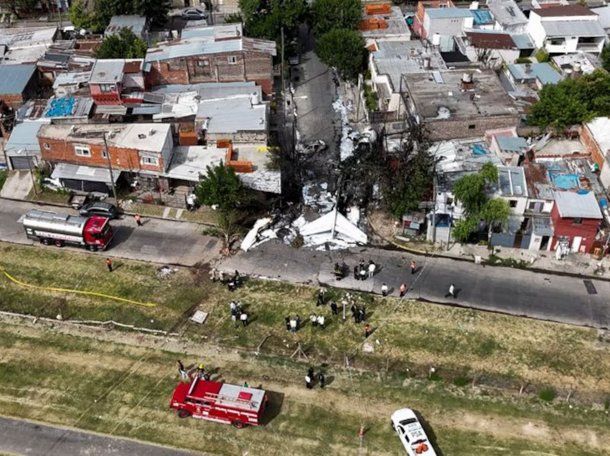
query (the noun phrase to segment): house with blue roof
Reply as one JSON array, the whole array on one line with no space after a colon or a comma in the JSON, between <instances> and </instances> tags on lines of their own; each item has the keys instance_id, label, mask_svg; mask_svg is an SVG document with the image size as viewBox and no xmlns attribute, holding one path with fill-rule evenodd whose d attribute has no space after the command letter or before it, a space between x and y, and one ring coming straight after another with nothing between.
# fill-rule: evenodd
<instances>
[{"instance_id":1,"label":"house with blue roof","mask_svg":"<svg viewBox=\"0 0 610 456\"><path fill-rule=\"evenodd\" d=\"M506 74L512 83L516 85L527 85L531 87L534 87L539 90L545 85L550 84L556 84L563 79L561 74L548 63L544 62L545 63L521 64L511 64L507 66Z\"/></svg>"}]
</instances>

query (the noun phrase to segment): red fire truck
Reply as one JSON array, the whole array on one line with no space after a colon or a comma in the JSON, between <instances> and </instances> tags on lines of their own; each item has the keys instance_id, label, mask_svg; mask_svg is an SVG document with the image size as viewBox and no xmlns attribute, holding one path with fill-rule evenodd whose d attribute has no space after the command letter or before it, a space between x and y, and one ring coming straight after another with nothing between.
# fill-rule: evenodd
<instances>
[{"instance_id":1,"label":"red fire truck","mask_svg":"<svg viewBox=\"0 0 610 456\"><path fill-rule=\"evenodd\" d=\"M267 396L264 390L244 386L244 387L229 384L206 380L196 377L190 384L181 382L175 389L170 403L170 407L177 410L177 414L181 419L191 416L205 420L231 424L238 428L242 428L248 425L256 426L261 424L260 420L267 404Z\"/></svg>"},{"instance_id":2,"label":"red fire truck","mask_svg":"<svg viewBox=\"0 0 610 456\"><path fill-rule=\"evenodd\" d=\"M104 250L112 240L113 232L108 218L100 216L85 217L68 215L34 209L25 214L21 219L28 238L38 240L45 245L54 244L60 247L66 244L73 244L87 247L90 251Z\"/></svg>"}]
</instances>

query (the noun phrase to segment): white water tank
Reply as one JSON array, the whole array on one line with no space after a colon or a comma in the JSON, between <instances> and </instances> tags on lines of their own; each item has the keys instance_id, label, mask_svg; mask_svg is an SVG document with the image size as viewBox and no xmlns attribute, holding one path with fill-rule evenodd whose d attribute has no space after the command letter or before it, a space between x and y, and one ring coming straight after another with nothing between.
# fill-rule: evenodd
<instances>
[{"instance_id":1,"label":"white water tank","mask_svg":"<svg viewBox=\"0 0 610 456\"><path fill-rule=\"evenodd\" d=\"M436 33L432 36L432 44L435 46L440 46L440 41L441 39L440 34Z\"/></svg>"}]
</instances>

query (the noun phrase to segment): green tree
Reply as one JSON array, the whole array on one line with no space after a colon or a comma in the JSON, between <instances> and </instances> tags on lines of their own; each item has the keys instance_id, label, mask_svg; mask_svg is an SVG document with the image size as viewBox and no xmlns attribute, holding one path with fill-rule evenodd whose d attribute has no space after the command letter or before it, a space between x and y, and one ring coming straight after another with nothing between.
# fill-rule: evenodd
<instances>
[{"instance_id":1,"label":"green tree","mask_svg":"<svg viewBox=\"0 0 610 456\"><path fill-rule=\"evenodd\" d=\"M127 58L142 58L146 55L147 47L146 43L135 35L132 31L126 28L122 28L118 34L113 34L104 38L96 53L96 57L100 59Z\"/></svg>"},{"instance_id":2,"label":"green tree","mask_svg":"<svg viewBox=\"0 0 610 456\"><path fill-rule=\"evenodd\" d=\"M245 30L248 36L273 40L279 43L281 40L281 32L283 26L286 42L297 35L298 27L307 17L309 11L306 0L239 0L239 4L244 24Z\"/></svg>"},{"instance_id":3,"label":"green tree","mask_svg":"<svg viewBox=\"0 0 610 456\"><path fill-rule=\"evenodd\" d=\"M452 235L455 240L461 243L465 243L469 241L472 234L477 230L478 222L475 217L467 217L457 221L454 226L451 232Z\"/></svg>"},{"instance_id":4,"label":"green tree","mask_svg":"<svg viewBox=\"0 0 610 456\"><path fill-rule=\"evenodd\" d=\"M594 117L610 115L610 74L601 69L590 74L582 76L576 79L565 79L554 85L545 85L539 93L540 98L531 108L528 117L528 123L542 127L560 130L568 126L588 121Z\"/></svg>"},{"instance_id":5,"label":"green tree","mask_svg":"<svg viewBox=\"0 0 610 456\"><path fill-rule=\"evenodd\" d=\"M35 9L39 2L38 0L12 0L9 4L11 11L18 17L22 17L22 15L26 15L30 13L34 12Z\"/></svg>"},{"instance_id":6,"label":"green tree","mask_svg":"<svg viewBox=\"0 0 610 456\"><path fill-rule=\"evenodd\" d=\"M603 49L600 57L602 64L602 65L605 70L610 72L610 45L606 45Z\"/></svg>"},{"instance_id":7,"label":"green tree","mask_svg":"<svg viewBox=\"0 0 610 456\"><path fill-rule=\"evenodd\" d=\"M208 166L206 175L201 180L195 189L195 193L199 201L206 205L216 205L221 212L228 212L244 206L249 201L249 196L241 181L232 168L227 166L222 162L214 167Z\"/></svg>"},{"instance_id":8,"label":"green tree","mask_svg":"<svg viewBox=\"0 0 610 456\"><path fill-rule=\"evenodd\" d=\"M485 184L486 182L484 176L479 173L474 174L468 174L460 178L453 186L453 193L456 199L461 202L467 214L478 214L485 203L487 199L485 192Z\"/></svg>"},{"instance_id":9,"label":"green tree","mask_svg":"<svg viewBox=\"0 0 610 456\"><path fill-rule=\"evenodd\" d=\"M135 0L133 9L139 14L146 17L150 22L152 26L162 26L166 24L168 20L168 16L171 6L171 0Z\"/></svg>"},{"instance_id":10,"label":"green tree","mask_svg":"<svg viewBox=\"0 0 610 456\"><path fill-rule=\"evenodd\" d=\"M87 11L83 0L75 0L72 4L68 12L69 18L74 27L78 29L86 29L95 32L103 31L104 26L94 14Z\"/></svg>"},{"instance_id":11,"label":"green tree","mask_svg":"<svg viewBox=\"0 0 610 456\"><path fill-rule=\"evenodd\" d=\"M365 47L364 39L359 32L345 29L335 29L321 36L316 43L316 52L320 59L327 65L336 68L341 78L354 81L364 69L368 53Z\"/></svg>"},{"instance_id":12,"label":"green tree","mask_svg":"<svg viewBox=\"0 0 610 456\"><path fill-rule=\"evenodd\" d=\"M313 24L316 35L320 36L334 29L356 29L362 17L362 5L361 0L316 0L312 7Z\"/></svg>"},{"instance_id":13,"label":"green tree","mask_svg":"<svg viewBox=\"0 0 610 456\"><path fill-rule=\"evenodd\" d=\"M493 228L498 225L505 224L508 220L511 211L507 202L503 199L497 198L499 199L492 199L486 202L481 211L480 217L488 224L488 241L490 241Z\"/></svg>"}]
</instances>

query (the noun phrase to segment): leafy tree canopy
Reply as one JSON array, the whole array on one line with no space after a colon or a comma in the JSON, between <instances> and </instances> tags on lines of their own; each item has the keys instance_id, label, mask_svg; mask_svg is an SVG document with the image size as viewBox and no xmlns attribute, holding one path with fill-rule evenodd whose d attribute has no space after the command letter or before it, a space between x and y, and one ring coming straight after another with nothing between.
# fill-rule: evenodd
<instances>
[{"instance_id":1,"label":"leafy tree canopy","mask_svg":"<svg viewBox=\"0 0 610 456\"><path fill-rule=\"evenodd\" d=\"M487 199L485 192L485 178L479 173L474 174L469 174L462 177L453 185L453 193L456 199L461 202L467 214L478 214L485 203Z\"/></svg>"},{"instance_id":2,"label":"leafy tree canopy","mask_svg":"<svg viewBox=\"0 0 610 456\"><path fill-rule=\"evenodd\" d=\"M600 58L601 58L602 65L605 70L610 72L610 44L604 47L601 54Z\"/></svg>"},{"instance_id":3,"label":"leafy tree canopy","mask_svg":"<svg viewBox=\"0 0 610 456\"><path fill-rule=\"evenodd\" d=\"M239 4L247 35L252 37L263 38L277 41L279 43L281 39L281 30L283 26L286 39L296 36L299 24L304 21L309 11L306 0L239 0Z\"/></svg>"},{"instance_id":4,"label":"leafy tree canopy","mask_svg":"<svg viewBox=\"0 0 610 456\"><path fill-rule=\"evenodd\" d=\"M170 0L96 0L95 5L92 11L88 11L83 0L75 0L69 10L69 17L74 26L91 30L95 32L102 32L107 26L114 15L127 15L134 14L144 16L148 18L152 25L159 26L166 23L171 5Z\"/></svg>"},{"instance_id":5,"label":"leafy tree canopy","mask_svg":"<svg viewBox=\"0 0 610 456\"><path fill-rule=\"evenodd\" d=\"M199 201L206 205L217 205L222 212L227 213L236 209L245 204L249 198L249 196L241 181L232 168L221 163L214 167L207 166L207 174L201 180L195 189L195 193Z\"/></svg>"},{"instance_id":6,"label":"leafy tree canopy","mask_svg":"<svg viewBox=\"0 0 610 456\"><path fill-rule=\"evenodd\" d=\"M96 57L100 59L127 58L142 58L146 55L147 45L144 41L139 38L130 30L126 28L122 28L118 34L114 34L106 37L102 42L96 53Z\"/></svg>"},{"instance_id":7,"label":"leafy tree canopy","mask_svg":"<svg viewBox=\"0 0 610 456\"><path fill-rule=\"evenodd\" d=\"M364 40L359 32L353 30L343 29L335 29L326 33L319 38L316 43L316 52L320 59L327 65L336 68L341 78L348 80L356 80L365 66L368 51L366 50Z\"/></svg>"},{"instance_id":8,"label":"leafy tree canopy","mask_svg":"<svg viewBox=\"0 0 610 456\"><path fill-rule=\"evenodd\" d=\"M360 0L316 0L312 8L313 21L315 34L320 36L334 29L356 29L362 17L362 4Z\"/></svg>"},{"instance_id":9,"label":"leafy tree canopy","mask_svg":"<svg viewBox=\"0 0 610 456\"><path fill-rule=\"evenodd\" d=\"M545 85L540 92L540 100L533 105L528 116L528 122L532 125L536 125L544 128L548 127L559 130L572 125L588 121L595 117L610 115L610 74L602 70L598 70L591 74L582 76L577 79L565 79L556 84Z\"/></svg>"}]
</instances>

